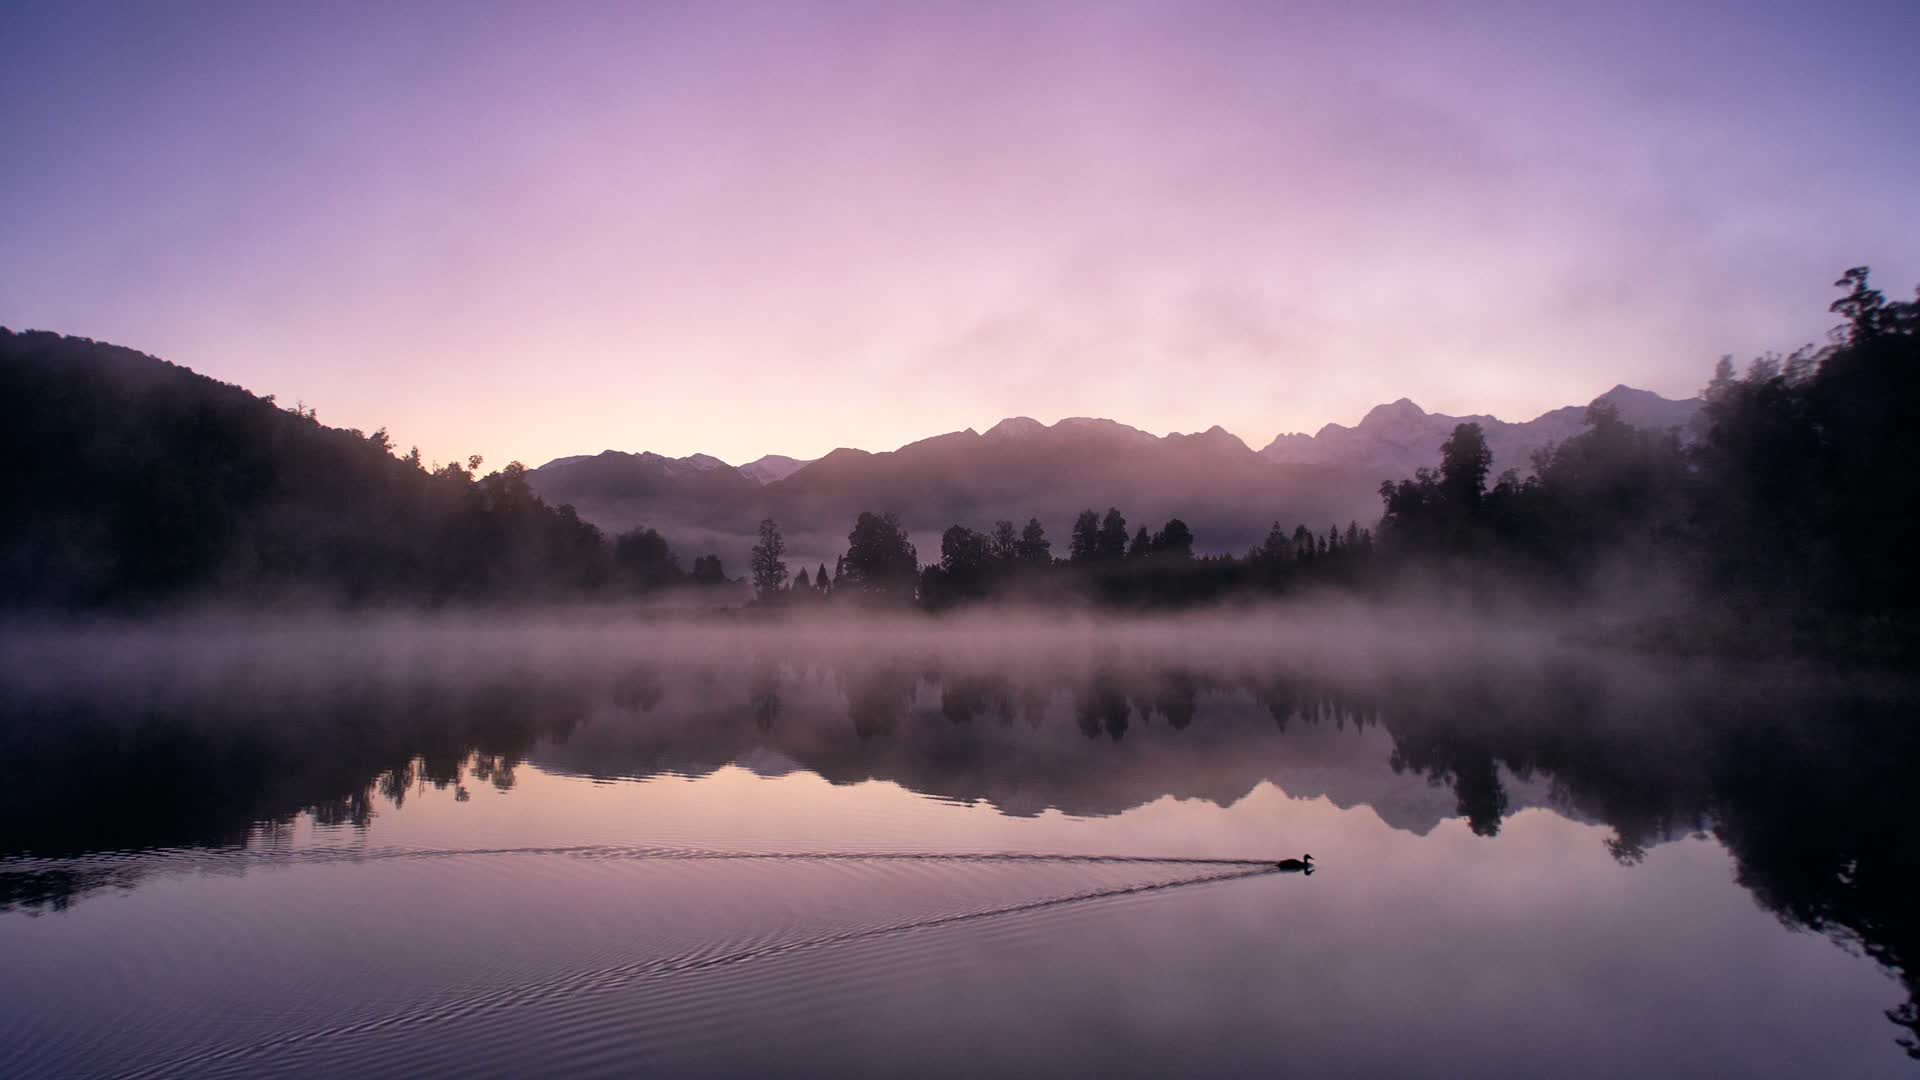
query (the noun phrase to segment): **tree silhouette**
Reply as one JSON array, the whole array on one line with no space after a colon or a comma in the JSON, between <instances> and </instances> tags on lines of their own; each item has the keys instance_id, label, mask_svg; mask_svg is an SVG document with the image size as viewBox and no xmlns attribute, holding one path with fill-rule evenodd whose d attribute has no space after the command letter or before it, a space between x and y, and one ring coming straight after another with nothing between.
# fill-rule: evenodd
<instances>
[{"instance_id":1,"label":"tree silhouette","mask_svg":"<svg viewBox=\"0 0 1920 1080\"><path fill-rule=\"evenodd\" d=\"M1086 563L1094 561L1100 557L1101 547L1099 514L1090 509L1079 512L1071 533L1070 561L1074 563Z\"/></svg>"},{"instance_id":2,"label":"tree silhouette","mask_svg":"<svg viewBox=\"0 0 1920 1080\"><path fill-rule=\"evenodd\" d=\"M725 573L719 556L712 553L695 558L690 579L697 585L720 585L726 582Z\"/></svg>"},{"instance_id":3,"label":"tree silhouette","mask_svg":"<svg viewBox=\"0 0 1920 1080\"><path fill-rule=\"evenodd\" d=\"M1291 558L1295 546L1277 519L1272 525L1259 551L1262 558L1277 562L1281 562Z\"/></svg>"},{"instance_id":4,"label":"tree silhouette","mask_svg":"<svg viewBox=\"0 0 1920 1080\"><path fill-rule=\"evenodd\" d=\"M876 600L902 601L912 599L916 587L919 570L915 548L908 539L895 514L889 512L879 515L862 511L848 537L849 546L845 558L843 581L836 582L836 589L850 589L854 594Z\"/></svg>"},{"instance_id":5,"label":"tree silhouette","mask_svg":"<svg viewBox=\"0 0 1920 1080\"><path fill-rule=\"evenodd\" d=\"M777 523L769 517L761 522L759 528L759 541L752 550L750 560L753 585L756 595L764 599L772 597L780 591L787 580L788 570L782 558L786 550L784 539Z\"/></svg>"},{"instance_id":6,"label":"tree silhouette","mask_svg":"<svg viewBox=\"0 0 1920 1080\"><path fill-rule=\"evenodd\" d=\"M944 577L946 586L960 596L975 597L984 595L988 587L991 563L994 558L994 541L987 536L960 525L954 525L943 534L939 567Z\"/></svg>"},{"instance_id":7,"label":"tree silhouette","mask_svg":"<svg viewBox=\"0 0 1920 1080\"><path fill-rule=\"evenodd\" d=\"M1030 518L1022 531L1017 550L1017 557L1022 564L1045 566L1051 563L1051 545L1038 518Z\"/></svg>"},{"instance_id":8,"label":"tree silhouette","mask_svg":"<svg viewBox=\"0 0 1920 1080\"><path fill-rule=\"evenodd\" d=\"M665 539L651 528L637 528L615 537L614 562L617 572L632 588L651 589L673 584L681 579L680 568Z\"/></svg>"},{"instance_id":9,"label":"tree silhouette","mask_svg":"<svg viewBox=\"0 0 1920 1080\"><path fill-rule=\"evenodd\" d=\"M1000 520L995 522L991 536L990 555L995 561L1008 562L1016 560L1019 554L1019 537L1012 520Z\"/></svg>"},{"instance_id":10,"label":"tree silhouette","mask_svg":"<svg viewBox=\"0 0 1920 1080\"><path fill-rule=\"evenodd\" d=\"M1187 524L1179 518L1172 518L1154 536L1151 542L1151 549L1155 556L1180 560L1190 560L1193 556L1194 536Z\"/></svg>"},{"instance_id":11,"label":"tree silhouette","mask_svg":"<svg viewBox=\"0 0 1920 1080\"><path fill-rule=\"evenodd\" d=\"M1441 484L1443 495L1451 505L1469 514L1479 507L1493 455L1487 444L1483 430L1478 423L1468 422L1456 426L1450 438L1442 445Z\"/></svg>"},{"instance_id":12,"label":"tree silhouette","mask_svg":"<svg viewBox=\"0 0 1920 1080\"><path fill-rule=\"evenodd\" d=\"M1096 558L1101 561L1119 561L1125 557L1128 538L1126 520L1117 508L1110 507L1101 520L1096 542Z\"/></svg>"}]
</instances>

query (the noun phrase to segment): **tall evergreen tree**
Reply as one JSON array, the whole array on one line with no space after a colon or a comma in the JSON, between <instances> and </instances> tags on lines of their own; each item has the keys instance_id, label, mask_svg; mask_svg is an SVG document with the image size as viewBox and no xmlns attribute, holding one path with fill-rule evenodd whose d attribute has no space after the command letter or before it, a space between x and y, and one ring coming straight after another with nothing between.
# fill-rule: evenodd
<instances>
[{"instance_id":1,"label":"tall evergreen tree","mask_svg":"<svg viewBox=\"0 0 1920 1080\"><path fill-rule=\"evenodd\" d=\"M1042 565L1048 565L1051 561L1050 542L1046 536L1044 528L1037 517L1031 517L1023 529L1019 543L1018 556L1022 563Z\"/></svg>"},{"instance_id":2,"label":"tall evergreen tree","mask_svg":"<svg viewBox=\"0 0 1920 1080\"><path fill-rule=\"evenodd\" d=\"M1443 497L1460 512L1469 514L1478 509L1484 494L1486 478L1491 465L1492 454L1479 423L1468 422L1457 425L1450 438L1443 444L1440 478Z\"/></svg>"},{"instance_id":3,"label":"tall evergreen tree","mask_svg":"<svg viewBox=\"0 0 1920 1080\"><path fill-rule=\"evenodd\" d=\"M1276 519L1259 551L1262 558L1278 562L1290 557L1294 547L1280 523Z\"/></svg>"},{"instance_id":4,"label":"tall evergreen tree","mask_svg":"<svg viewBox=\"0 0 1920 1080\"><path fill-rule=\"evenodd\" d=\"M1105 561L1119 561L1125 557L1128 538L1126 519L1117 508L1110 507L1101 520L1097 537L1096 558Z\"/></svg>"},{"instance_id":5,"label":"tall evergreen tree","mask_svg":"<svg viewBox=\"0 0 1920 1080\"><path fill-rule=\"evenodd\" d=\"M786 582L788 571L782 557L786 550L783 536L777 523L769 517L761 522L759 528L759 542L751 551L752 580L756 594L762 597L769 597L779 592Z\"/></svg>"},{"instance_id":6,"label":"tall evergreen tree","mask_svg":"<svg viewBox=\"0 0 1920 1080\"><path fill-rule=\"evenodd\" d=\"M1080 512L1075 521L1071 535L1070 562L1081 563L1093 561L1100 557L1100 517L1092 508Z\"/></svg>"},{"instance_id":7,"label":"tall evergreen tree","mask_svg":"<svg viewBox=\"0 0 1920 1080\"><path fill-rule=\"evenodd\" d=\"M1179 560L1191 559L1193 554L1192 549L1195 539L1190 529L1182 519L1176 517L1169 520L1166 524L1152 539L1151 550L1157 556Z\"/></svg>"}]
</instances>

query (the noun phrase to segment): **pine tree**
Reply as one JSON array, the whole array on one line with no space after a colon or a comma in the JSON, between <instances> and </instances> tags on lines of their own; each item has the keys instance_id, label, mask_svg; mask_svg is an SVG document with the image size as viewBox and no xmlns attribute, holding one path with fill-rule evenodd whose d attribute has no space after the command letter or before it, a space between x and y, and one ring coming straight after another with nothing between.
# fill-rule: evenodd
<instances>
[{"instance_id":1,"label":"pine tree","mask_svg":"<svg viewBox=\"0 0 1920 1080\"><path fill-rule=\"evenodd\" d=\"M1050 542L1046 536L1044 528L1037 517L1032 517L1022 531L1018 554L1020 562L1044 565L1051 562Z\"/></svg>"},{"instance_id":2,"label":"pine tree","mask_svg":"<svg viewBox=\"0 0 1920 1080\"><path fill-rule=\"evenodd\" d=\"M1100 551L1100 517L1095 511L1088 509L1082 511L1077 517L1071 533L1070 561L1077 563L1084 563L1098 558Z\"/></svg>"},{"instance_id":3,"label":"pine tree","mask_svg":"<svg viewBox=\"0 0 1920 1080\"><path fill-rule=\"evenodd\" d=\"M1292 554L1293 546L1278 520L1274 521L1263 545L1259 550L1259 554L1264 558L1275 561L1282 561Z\"/></svg>"},{"instance_id":4,"label":"pine tree","mask_svg":"<svg viewBox=\"0 0 1920 1080\"><path fill-rule=\"evenodd\" d=\"M777 523L771 518L762 520L759 529L760 542L751 550L752 579L755 592L762 597L771 596L779 592L785 583L788 574L787 567L781 557L785 552L784 539Z\"/></svg>"},{"instance_id":5,"label":"pine tree","mask_svg":"<svg viewBox=\"0 0 1920 1080\"><path fill-rule=\"evenodd\" d=\"M1097 557L1107 561L1118 561L1125 557L1128 539L1126 520L1117 508L1111 506L1101 520L1098 534Z\"/></svg>"}]
</instances>

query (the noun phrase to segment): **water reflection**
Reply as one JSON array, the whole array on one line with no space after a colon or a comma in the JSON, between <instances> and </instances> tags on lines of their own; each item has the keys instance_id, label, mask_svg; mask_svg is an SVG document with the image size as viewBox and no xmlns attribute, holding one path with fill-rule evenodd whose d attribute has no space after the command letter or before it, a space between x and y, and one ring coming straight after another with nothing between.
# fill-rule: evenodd
<instances>
[{"instance_id":1,"label":"water reflection","mask_svg":"<svg viewBox=\"0 0 1920 1080\"><path fill-rule=\"evenodd\" d=\"M1920 1058L1916 925L1920 925L1920 858L1906 828L1917 810L1908 775L1920 752L1906 694L1811 677L1757 683L1745 674L1685 669L1628 678L1606 662L1358 680L1300 669L1255 673L1099 661L1055 678L914 658L867 657L835 664L792 664L764 654L692 670L636 663L589 677L520 670L460 681L392 674L264 701L258 693L118 701L110 694L9 697L0 731L0 907L58 911L93 889L137 886L142 864L118 866L75 858L105 852L242 845L288 828L304 814L322 826L368 831L382 805L399 808L418 789L512 788L523 766L606 779L705 774L737 761L761 770L804 769L837 784L884 779L933 797L990 805L1005 815L1114 815L1168 795L1231 804L1268 780L1298 795L1314 785L1341 805L1367 803L1400 827L1423 832L1438 819L1380 803L1366 783L1384 774L1423 778L1479 836L1494 838L1520 806L1543 799L1561 815L1609 827L1608 851L1629 868L1662 842L1706 832L1732 853L1738 882L1788 927L1815 931L1864 954L1904 981L1909 1000L1888 1012L1908 1053Z\"/></svg>"}]
</instances>

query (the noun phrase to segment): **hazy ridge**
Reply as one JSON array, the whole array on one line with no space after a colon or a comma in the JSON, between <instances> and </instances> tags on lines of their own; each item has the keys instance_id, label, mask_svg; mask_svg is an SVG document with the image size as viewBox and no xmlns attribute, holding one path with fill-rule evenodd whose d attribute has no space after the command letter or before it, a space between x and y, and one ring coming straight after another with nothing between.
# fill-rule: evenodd
<instances>
[{"instance_id":1,"label":"hazy ridge","mask_svg":"<svg viewBox=\"0 0 1920 1080\"><path fill-rule=\"evenodd\" d=\"M548 502L572 504L585 519L615 531L640 526L656 529L678 550L719 550L732 564L753 542L757 521L770 516L782 522L790 547L806 561L833 561L853 517L866 508L893 510L923 551L936 550L938 533L956 521L982 529L994 521L1036 518L1061 531L1081 509L1120 506L1138 521L1160 521L1177 515L1194 527L1201 551L1236 552L1260 541L1270 524L1370 524L1380 516L1379 483L1439 465L1439 448L1458 422L1479 422L1486 431L1496 473L1511 467L1528 473L1531 453L1584 430L1586 405L1565 406L1524 422L1430 413L1404 398L1373 409L1353 428L1330 422L1313 435L1283 433L1258 452L1223 428L1158 436L1110 419L1071 417L1048 426L1030 417L1010 417L979 433L970 427L878 453L842 447L812 462L772 454L735 469L705 453L679 458L612 450L556 459L528 472L529 484ZM1676 401L1622 385L1594 400L1614 406L1628 424L1652 430L1685 429L1699 412L1699 398Z\"/></svg>"}]
</instances>

